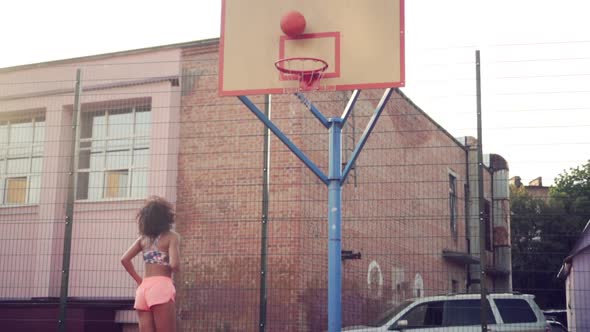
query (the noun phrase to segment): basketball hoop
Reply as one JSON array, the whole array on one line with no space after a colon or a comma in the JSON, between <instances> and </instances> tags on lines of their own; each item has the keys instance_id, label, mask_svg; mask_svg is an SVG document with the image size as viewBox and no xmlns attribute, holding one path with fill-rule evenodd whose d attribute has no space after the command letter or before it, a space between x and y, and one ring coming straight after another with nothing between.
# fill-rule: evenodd
<instances>
[{"instance_id":1,"label":"basketball hoop","mask_svg":"<svg viewBox=\"0 0 590 332\"><path fill-rule=\"evenodd\" d=\"M319 83L325 71L328 67L328 63L322 59L307 57L295 57L282 59L275 62L275 67L281 72L288 75L292 75L292 78L299 80L299 84L300 90L307 91L317 89L319 89Z\"/></svg>"}]
</instances>

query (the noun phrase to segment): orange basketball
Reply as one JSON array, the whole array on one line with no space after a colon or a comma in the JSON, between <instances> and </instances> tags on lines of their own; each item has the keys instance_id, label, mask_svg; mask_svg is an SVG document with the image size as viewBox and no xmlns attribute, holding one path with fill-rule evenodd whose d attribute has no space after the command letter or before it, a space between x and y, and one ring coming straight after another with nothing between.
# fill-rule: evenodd
<instances>
[{"instance_id":1,"label":"orange basketball","mask_svg":"<svg viewBox=\"0 0 590 332\"><path fill-rule=\"evenodd\" d=\"M306 21L304 16L300 12L296 11L291 11L282 16L280 23L281 29L285 34L291 37L295 37L303 33L305 29L306 25Z\"/></svg>"}]
</instances>

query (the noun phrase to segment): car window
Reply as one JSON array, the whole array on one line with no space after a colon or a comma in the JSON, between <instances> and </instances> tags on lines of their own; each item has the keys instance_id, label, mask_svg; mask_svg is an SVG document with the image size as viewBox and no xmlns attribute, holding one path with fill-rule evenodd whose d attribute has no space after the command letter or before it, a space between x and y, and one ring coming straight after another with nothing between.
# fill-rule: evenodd
<instances>
[{"instance_id":1,"label":"car window","mask_svg":"<svg viewBox=\"0 0 590 332\"><path fill-rule=\"evenodd\" d=\"M442 326L443 318L443 301L435 301L421 304L412 309L400 319L402 320L407 320L409 328L424 327L431 327Z\"/></svg>"},{"instance_id":2,"label":"car window","mask_svg":"<svg viewBox=\"0 0 590 332\"><path fill-rule=\"evenodd\" d=\"M410 300L402 302L399 306L391 308L383 313L373 322L368 324L368 326L373 327L378 327L382 326L391 320L394 316L398 314L407 307L414 302Z\"/></svg>"},{"instance_id":3,"label":"car window","mask_svg":"<svg viewBox=\"0 0 590 332\"><path fill-rule=\"evenodd\" d=\"M481 300L450 300L445 302L443 326L454 326L477 325L481 324ZM489 324L496 324L495 319L488 302L486 310L487 312L487 318L486 322Z\"/></svg>"},{"instance_id":4,"label":"car window","mask_svg":"<svg viewBox=\"0 0 590 332\"><path fill-rule=\"evenodd\" d=\"M537 322L537 318L534 312L527 301L522 299L493 299L499 311L501 316L504 323L518 323Z\"/></svg>"}]
</instances>

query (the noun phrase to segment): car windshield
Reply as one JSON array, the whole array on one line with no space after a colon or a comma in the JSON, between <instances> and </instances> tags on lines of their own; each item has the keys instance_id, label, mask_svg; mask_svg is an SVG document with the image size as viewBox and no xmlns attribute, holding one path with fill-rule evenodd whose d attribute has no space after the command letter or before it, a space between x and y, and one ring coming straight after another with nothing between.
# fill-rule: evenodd
<instances>
[{"instance_id":1,"label":"car windshield","mask_svg":"<svg viewBox=\"0 0 590 332\"><path fill-rule=\"evenodd\" d=\"M379 317L379 318L372 322L368 324L368 326L373 327L379 327L384 325L396 315L411 304L414 302L409 300L403 302L399 305L395 307L389 309L382 313Z\"/></svg>"}]
</instances>

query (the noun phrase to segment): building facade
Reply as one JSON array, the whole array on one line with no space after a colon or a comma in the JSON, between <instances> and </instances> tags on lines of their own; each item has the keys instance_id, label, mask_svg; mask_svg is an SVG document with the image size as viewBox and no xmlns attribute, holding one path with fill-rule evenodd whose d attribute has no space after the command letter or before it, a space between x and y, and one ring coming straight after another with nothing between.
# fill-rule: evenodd
<instances>
[{"instance_id":1,"label":"building facade","mask_svg":"<svg viewBox=\"0 0 590 332\"><path fill-rule=\"evenodd\" d=\"M550 196L549 193L550 187L546 186L543 186L542 177L538 177L530 181L528 185L524 185L521 180L520 176L515 176L510 179L510 185L514 185L517 189L523 187L529 195L533 198L542 200L546 202L549 201Z\"/></svg>"},{"instance_id":2,"label":"building facade","mask_svg":"<svg viewBox=\"0 0 590 332\"><path fill-rule=\"evenodd\" d=\"M57 309L65 273L69 275L68 294L72 304L69 317L83 317L77 320L73 318L67 324L80 328L80 321L110 321L109 329L114 326L116 309L128 308L133 283L120 267L119 258L137 235L135 213L145 197L154 194L176 201L176 181L178 146L178 123L180 94L178 65L181 53L178 49L159 48L148 52L128 52L0 69L0 232L2 236L2 248L6 258L2 260L0 272L0 297L5 321L9 322L8 330L35 330L38 323L57 328ZM52 319L34 321L19 313L23 312L51 312ZM70 223L72 235L66 239L66 223ZM69 257L69 268L63 266L64 256ZM66 241L70 243L70 251L63 252ZM78 68L83 75L77 80ZM76 126L73 120L75 113L78 121ZM70 213L67 208L70 203L73 208ZM77 184L72 183L75 172ZM106 330L102 324L97 330ZM76 94L77 82L81 87Z\"/></svg>"},{"instance_id":3,"label":"building facade","mask_svg":"<svg viewBox=\"0 0 590 332\"><path fill-rule=\"evenodd\" d=\"M190 330L257 330L262 322L270 330L314 331L326 329L327 283L327 189L280 141L271 138L267 271L261 267L261 231L265 217L262 207L263 145L263 125L237 99L217 97L216 45L207 48L200 45L183 49L183 92L181 117L178 198L179 230L184 237L182 251L187 262L180 296L182 325ZM343 264L343 326L371 320L386 308L410 297L452 292L478 291L479 287L479 218L477 166L477 142L471 138L455 139L398 90L388 104L343 190L343 250L362 258L345 260ZM487 290L511 291L508 186L508 165L502 157L490 154L483 162L485 217ZM316 165L327 170L327 134L305 107L293 95L272 96L271 118ZM379 91L364 91L343 134L344 156L349 157L381 95ZM327 116L340 114L345 107L349 93L310 93L310 100ZM260 301L260 275L266 272L267 306ZM264 106L263 97L252 97L261 110ZM266 311L264 320L260 318L260 311Z\"/></svg>"},{"instance_id":4,"label":"building facade","mask_svg":"<svg viewBox=\"0 0 590 332\"><path fill-rule=\"evenodd\" d=\"M316 331L327 327L327 187L273 136L265 149L263 125L235 98L217 97L217 39L38 64L0 69L0 127L1 187L0 224L7 259L0 264L0 312L13 318L25 308L38 308L40 302L52 304L53 315L61 293L64 270L68 271L69 313L79 310L81 321L108 323L110 329L130 329L134 322L130 306L134 292L133 282L119 265L119 257L137 235L135 213L145 197L159 194L175 203L177 214L176 230L181 234L182 272L175 276L179 325L186 331L257 331L262 323L267 330ZM477 142L474 138L454 138L398 89L391 98L343 188L342 241L343 253L343 326L374 320L381 311L407 298L453 292L479 291L479 226L485 227L487 289L511 291L508 189L508 165L502 157L490 154L483 160L484 215L479 217ZM328 135L295 96L272 96L270 117L319 168L327 169ZM380 91L364 91L343 132L343 157L349 158L380 98ZM310 93L310 100L327 116L340 114L348 101L349 92ZM67 204L73 206L71 239L66 233ZM268 195L264 201L263 175L269 176ZM264 108L263 96L253 96L253 101ZM89 318L107 305L101 318ZM63 267L64 255L70 258L69 270ZM91 331L91 323L75 329ZM64 244L71 241L71 251L64 251ZM269 164L263 161L268 150Z\"/></svg>"},{"instance_id":5,"label":"building facade","mask_svg":"<svg viewBox=\"0 0 590 332\"><path fill-rule=\"evenodd\" d=\"M572 331L586 331L590 326L590 318L586 315L587 309L590 304L590 297L587 295L590 283L587 272L590 268L590 220L588 222L581 233L576 243L569 254L565 259L557 277L565 282L567 318L567 322L568 328Z\"/></svg>"}]
</instances>

